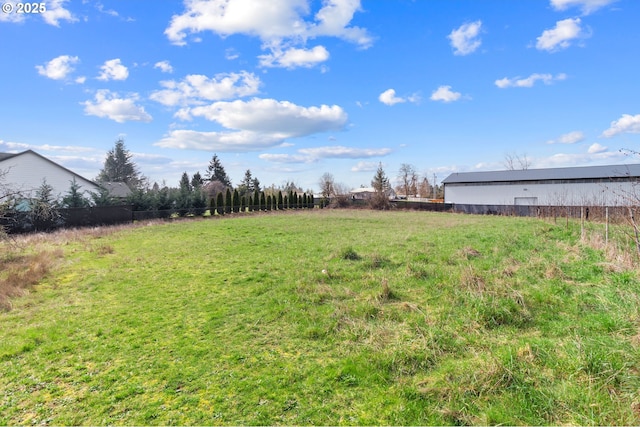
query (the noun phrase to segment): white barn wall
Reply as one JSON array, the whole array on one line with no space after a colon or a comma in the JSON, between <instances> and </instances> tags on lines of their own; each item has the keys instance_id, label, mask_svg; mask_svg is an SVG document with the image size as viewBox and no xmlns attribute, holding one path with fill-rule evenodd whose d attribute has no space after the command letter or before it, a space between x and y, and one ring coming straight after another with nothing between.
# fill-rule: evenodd
<instances>
[{"instance_id":1,"label":"white barn wall","mask_svg":"<svg viewBox=\"0 0 640 427\"><path fill-rule=\"evenodd\" d=\"M97 192L99 188L96 184L32 152L25 152L18 155L11 157L0 162L0 171L6 171L3 184L15 191L19 191L27 197L33 197L38 188L42 185L44 179L46 179L47 184L53 187L53 196L57 198L61 198L69 191L72 179L75 177L77 183L80 187L80 192Z\"/></svg>"},{"instance_id":2,"label":"white barn wall","mask_svg":"<svg viewBox=\"0 0 640 427\"><path fill-rule=\"evenodd\" d=\"M575 183L553 184L493 184L489 185L467 184L449 184L445 186L445 203L491 205L516 205L516 198L537 198L536 205L578 206L587 204L607 206L626 205L630 195L636 194L640 197L640 187L631 182L614 182L610 183Z\"/></svg>"}]
</instances>

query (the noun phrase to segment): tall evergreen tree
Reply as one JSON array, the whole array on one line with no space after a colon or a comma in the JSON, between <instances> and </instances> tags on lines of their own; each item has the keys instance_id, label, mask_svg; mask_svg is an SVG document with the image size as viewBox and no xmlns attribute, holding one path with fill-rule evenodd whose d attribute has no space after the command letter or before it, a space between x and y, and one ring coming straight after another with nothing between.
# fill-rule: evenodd
<instances>
[{"instance_id":1,"label":"tall evergreen tree","mask_svg":"<svg viewBox=\"0 0 640 427\"><path fill-rule=\"evenodd\" d=\"M223 193L221 192L217 194L216 201L216 211L218 215L224 215L224 200Z\"/></svg>"},{"instance_id":2,"label":"tall evergreen tree","mask_svg":"<svg viewBox=\"0 0 640 427\"><path fill-rule=\"evenodd\" d=\"M255 191L261 191L261 186L260 182L257 177L254 177L252 180L252 189Z\"/></svg>"},{"instance_id":3,"label":"tall evergreen tree","mask_svg":"<svg viewBox=\"0 0 640 427\"><path fill-rule=\"evenodd\" d=\"M199 171L193 175L193 176L191 180L191 185L194 191L202 187L204 183L204 181Z\"/></svg>"},{"instance_id":4,"label":"tall evergreen tree","mask_svg":"<svg viewBox=\"0 0 640 427\"><path fill-rule=\"evenodd\" d=\"M116 141L114 148L108 151L103 168L99 173L96 179L99 182L123 182L133 189L139 188L144 184L144 179L140 174L136 165L132 160L132 154L125 148L124 140L121 138Z\"/></svg>"},{"instance_id":5,"label":"tall evergreen tree","mask_svg":"<svg viewBox=\"0 0 640 427\"><path fill-rule=\"evenodd\" d=\"M255 192L253 195L253 204L255 205L253 209L257 211L264 209L264 202L261 203L260 200L260 192L259 190L255 190Z\"/></svg>"},{"instance_id":6,"label":"tall evergreen tree","mask_svg":"<svg viewBox=\"0 0 640 427\"><path fill-rule=\"evenodd\" d=\"M68 193L63 197L62 202L62 206L69 208L81 208L90 206L89 200L85 198L80 190L81 186L79 185L74 177L72 181L70 181L71 184Z\"/></svg>"},{"instance_id":7,"label":"tall evergreen tree","mask_svg":"<svg viewBox=\"0 0 640 427\"><path fill-rule=\"evenodd\" d=\"M371 184L375 191L375 193L371 201L372 208L380 209L387 209L389 206L389 193L390 187L389 180L385 173L381 163L380 163L372 181L371 180Z\"/></svg>"},{"instance_id":8,"label":"tall evergreen tree","mask_svg":"<svg viewBox=\"0 0 640 427\"><path fill-rule=\"evenodd\" d=\"M261 210L267 210L266 205L266 200L265 193L263 192L260 193L260 198Z\"/></svg>"},{"instance_id":9,"label":"tall evergreen tree","mask_svg":"<svg viewBox=\"0 0 640 427\"><path fill-rule=\"evenodd\" d=\"M191 180L192 194L191 196L192 200L192 207L196 209L205 210L207 203L207 196L205 191L203 187L204 181L199 172L196 172L193 176Z\"/></svg>"},{"instance_id":10,"label":"tall evergreen tree","mask_svg":"<svg viewBox=\"0 0 640 427\"><path fill-rule=\"evenodd\" d=\"M60 215L58 209L58 204L56 199L53 194L54 188L46 182L44 178L42 184L36 191L35 198L30 201L30 211L29 215L36 229L42 228L46 228L57 225L57 223L60 219Z\"/></svg>"},{"instance_id":11,"label":"tall evergreen tree","mask_svg":"<svg viewBox=\"0 0 640 427\"><path fill-rule=\"evenodd\" d=\"M187 172L183 172L180 182L179 187L179 194L177 202L178 206L177 206L180 210L180 214L184 215L191 209L192 205L192 189L189 177Z\"/></svg>"},{"instance_id":12,"label":"tall evergreen tree","mask_svg":"<svg viewBox=\"0 0 640 427\"><path fill-rule=\"evenodd\" d=\"M254 191L253 182L253 178L250 169L247 169L247 170L241 183L238 187L238 190L241 195L245 195L253 192Z\"/></svg>"},{"instance_id":13,"label":"tall evergreen tree","mask_svg":"<svg viewBox=\"0 0 640 427\"><path fill-rule=\"evenodd\" d=\"M96 192L90 192L90 196L94 205L97 206L109 206L115 203L114 199L111 197L108 190L100 186Z\"/></svg>"},{"instance_id":14,"label":"tall evergreen tree","mask_svg":"<svg viewBox=\"0 0 640 427\"><path fill-rule=\"evenodd\" d=\"M208 166L207 171L205 175L205 180L212 182L217 181L221 183L226 187L232 187L231 181L226 172L220 160L216 154L214 154Z\"/></svg>"},{"instance_id":15,"label":"tall evergreen tree","mask_svg":"<svg viewBox=\"0 0 640 427\"><path fill-rule=\"evenodd\" d=\"M224 203L224 211L226 214L231 213L232 207L232 195L230 189L231 188L227 188Z\"/></svg>"},{"instance_id":16,"label":"tall evergreen tree","mask_svg":"<svg viewBox=\"0 0 640 427\"><path fill-rule=\"evenodd\" d=\"M240 197L237 189L234 189L233 196L233 202L232 204L234 213L238 213L240 210L240 204L241 206Z\"/></svg>"}]
</instances>

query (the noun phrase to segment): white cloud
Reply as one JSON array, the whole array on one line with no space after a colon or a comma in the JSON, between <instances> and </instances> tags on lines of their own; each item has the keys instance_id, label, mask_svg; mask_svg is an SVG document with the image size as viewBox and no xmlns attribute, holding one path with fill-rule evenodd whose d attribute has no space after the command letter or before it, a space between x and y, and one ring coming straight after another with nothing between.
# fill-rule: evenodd
<instances>
[{"instance_id":1,"label":"white cloud","mask_svg":"<svg viewBox=\"0 0 640 427\"><path fill-rule=\"evenodd\" d=\"M273 147L282 143L284 139L283 136L275 134L262 134L257 132L247 131L207 132L202 132L191 130L175 130L153 145L166 148L183 149L191 149L207 151L228 152L240 152L255 151Z\"/></svg>"},{"instance_id":2,"label":"white cloud","mask_svg":"<svg viewBox=\"0 0 640 427\"><path fill-rule=\"evenodd\" d=\"M100 12L107 15L115 17L119 17L119 13L116 11L112 9L105 9L104 5L101 3L97 3L93 6Z\"/></svg>"},{"instance_id":3,"label":"white cloud","mask_svg":"<svg viewBox=\"0 0 640 427\"><path fill-rule=\"evenodd\" d=\"M601 136L604 137L609 138L622 133L640 133L640 114L634 116L627 114L623 114L620 119L612 122L609 128L603 132Z\"/></svg>"},{"instance_id":4,"label":"white cloud","mask_svg":"<svg viewBox=\"0 0 640 427\"><path fill-rule=\"evenodd\" d=\"M474 22L465 24L454 30L447 36L451 40L451 45L454 49L454 55L467 55L472 53L480 47L481 41L478 37L480 33L482 25L482 22L479 20Z\"/></svg>"},{"instance_id":5,"label":"white cloud","mask_svg":"<svg viewBox=\"0 0 640 427\"><path fill-rule=\"evenodd\" d=\"M60 21L77 22L78 20L70 11L64 8L64 4L69 0L49 0L46 4L46 12L42 13L41 15L45 22L51 25L58 27L60 26Z\"/></svg>"},{"instance_id":6,"label":"white cloud","mask_svg":"<svg viewBox=\"0 0 640 427\"><path fill-rule=\"evenodd\" d=\"M96 148L77 146L62 146L45 144L41 145L36 145L24 143L12 142L5 142L0 139L0 145L6 147L11 150L17 150L22 151L31 149L37 151L51 151L74 152L95 152Z\"/></svg>"},{"instance_id":7,"label":"white cloud","mask_svg":"<svg viewBox=\"0 0 640 427\"><path fill-rule=\"evenodd\" d=\"M242 34L259 37L264 43L278 43L284 40L297 40L321 36L330 36L339 37L365 47L371 44L371 38L364 29L348 26L355 12L360 10L360 0L324 0L322 8L315 14L315 21L311 22L304 20L310 14L310 5L308 0L214 0L185 0L185 13L173 16L165 34L173 44L186 45L185 39L188 33L199 33L203 31L211 31L220 35Z\"/></svg>"},{"instance_id":8,"label":"white cloud","mask_svg":"<svg viewBox=\"0 0 640 427\"><path fill-rule=\"evenodd\" d=\"M159 69L164 73L173 73L173 68L170 63L169 61L165 60L157 62L154 66L154 68L158 68Z\"/></svg>"},{"instance_id":9,"label":"white cloud","mask_svg":"<svg viewBox=\"0 0 640 427\"><path fill-rule=\"evenodd\" d=\"M305 155L287 154L276 154L264 153L257 156L261 159L274 163L290 164L297 163L309 163L313 161L310 157Z\"/></svg>"},{"instance_id":10,"label":"white cloud","mask_svg":"<svg viewBox=\"0 0 640 427\"><path fill-rule=\"evenodd\" d=\"M351 42L362 48L367 48L372 45L373 39L366 29L350 25L355 13L361 10L360 0L323 0L320 9L311 17L312 11L311 4L318 4L309 0L185 0L185 9L183 13L172 17L171 21L165 30L165 34L172 43L178 45L186 45L187 36L209 31L224 37L235 34L240 34L259 38L262 42L262 49L270 52L259 57L262 66L292 68L300 66L309 67L327 60L330 55L324 46L319 46L309 49L305 46L308 40L320 37L335 37ZM199 41L194 36L193 41Z\"/></svg>"},{"instance_id":11,"label":"white cloud","mask_svg":"<svg viewBox=\"0 0 640 427\"><path fill-rule=\"evenodd\" d=\"M451 86L446 85L438 87L432 94L430 98L433 101L441 101L446 103L455 101L461 98L461 93L455 92L451 90Z\"/></svg>"},{"instance_id":12,"label":"white cloud","mask_svg":"<svg viewBox=\"0 0 640 427\"><path fill-rule=\"evenodd\" d=\"M315 16L317 23L311 25L309 29L309 36L313 37L318 36L332 36L344 39L356 44L364 48L371 46L373 40L366 30L358 27L348 27L356 11L361 11L360 0L325 0L322 7Z\"/></svg>"},{"instance_id":13,"label":"white cloud","mask_svg":"<svg viewBox=\"0 0 640 427\"><path fill-rule=\"evenodd\" d=\"M181 81L177 82L173 80L169 81L164 81L160 83L165 89L160 90L153 92L149 98L166 106L171 106L197 104L201 104L205 101L218 101L238 97L250 96L258 93L261 82L259 78L252 73L244 71L238 73L222 73L209 78L203 75L188 75Z\"/></svg>"},{"instance_id":14,"label":"white cloud","mask_svg":"<svg viewBox=\"0 0 640 427\"><path fill-rule=\"evenodd\" d=\"M563 73L558 74L554 76L551 74L541 74L535 73L525 78L516 77L514 78L503 78L495 81L494 84L500 88L519 87L533 87L537 81L541 81L547 85L551 84L555 81L561 81L566 79L567 75Z\"/></svg>"},{"instance_id":15,"label":"white cloud","mask_svg":"<svg viewBox=\"0 0 640 427\"><path fill-rule=\"evenodd\" d=\"M280 135L281 139L304 136L316 133L342 129L347 121L347 115L342 108L336 105L331 106L323 105L319 107L302 107L287 101L277 101L273 99L265 99L255 98L248 101L237 100L232 102L217 102L210 105L183 109L180 113L182 117L202 117L208 120L217 122L226 128L256 132L273 135Z\"/></svg>"},{"instance_id":16,"label":"white cloud","mask_svg":"<svg viewBox=\"0 0 640 427\"><path fill-rule=\"evenodd\" d=\"M354 165L351 169L352 172L373 172L377 170L378 164L377 162L373 162L361 161Z\"/></svg>"},{"instance_id":17,"label":"white cloud","mask_svg":"<svg viewBox=\"0 0 640 427\"><path fill-rule=\"evenodd\" d=\"M569 133L561 135L559 138L552 140L547 141L547 144L574 144L583 141L585 137L584 133L580 131L574 131Z\"/></svg>"},{"instance_id":18,"label":"white cloud","mask_svg":"<svg viewBox=\"0 0 640 427\"><path fill-rule=\"evenodd\" d=\"M266 67L276 67L292 69L299 67L303 67L310 68L329 59L329 53L325 47L320 45L310 49L306 49L290 48L284 51L278 48L273 49L272 53L259 56L261 66Z\"/></svg>"},{"instance_id":19,"label":"white cloud","mask_svg":"<svg viewBox=\"0 0 640 427\"><path fill-rule=\"evenodd\" d=\"M228 60L234 60L240 57L240 54L233 48L229 48L225 50L225 58Z\"/></svg>"},{"instance_id":20,"label":"white cloud","mask_svg":"<svg viewBox=\"0 0 640 427\"><path fill-rule=\"evenodd\" d=\"M379 95L379 101L385 104L390 106L399 103L407 102L404 98L396 97L396 93L394 89L388 89Z\"/></svg>"},{"instance_id":21,"label":"white cloud","mask_svg":"<svg viewBox=\"0 0 640 427\"><path fill-rule=\"evenodd\" d=\"M587 152L589 153L587 154L593 154L606 152L608 149L608 147L600 145L599 143L595 143L591 145L590 145Z\"/></svg>"},{"instance_id":22,"label":"white cloud","mask_svg":"<svg viewBox=\"0 0 640 427\"><path fill-rule=\"evenodd\" d=\"M132 94L127 98L120 98L117 94L105 89L96 91L95 102L89 101L82 103L85 107L85 114L113 120L119 123L123 123L129 121L136 121L149 122L153 119L141 106L134 104L139 98L138 94Z\"/></svg>"},{"instance_id":23,"label":"white cloud","mask_svg":"<svg viewBox=\"0 0 640 427\"><path fill-rule=\"evenodd\" d=\"M581 27L581 18L569 19L558 21L555 28L547 30L544 30L541 36L537 38L536 48L540 50L545 50L550 52L554 52L569 47L572 41L579 38L588 37Z\"/></svg>"},{"instance_id":24,"label":"white cloud","mask_svg":"<svg viewBox=\"0 0 640 427\"><path fill-rule=\"evenodd\" d=\"M101 67L102 72L97 78L104 81L113 80L125 80L128 76L128 70L126 66L122 65L120 59L112 59L105 62Z\"/></svg>"},{"instance_id":25,"label":"white cloud","mask_svg":"<svg viewBox=\"0 0 640 427\"><path fill-rule=\"evenodd\" d=\"M564 11L571 7L579 7L585 15L589 14L601 8L613 3L618 0L551 0L550 2L553 8L559 11Z\"/></svg>"},{"instance_id":26,"label":"white cloud","mask_svg":"<svg viewBox=\"0 0 640 427\"><path fill-rule=\"evenodd\" d=\"M407 97L397 97L394 89L388 89L382 93L378 96L379 101L387 105L391 106L400 103L409 102L414 103L418 103L420 100L420 96L416 93L413 94ZM361 103L356 105L362 107Z\"/></svg>"},{"instance_id":27,"label":"white cloud","mask_svg":"<svg viewBox=\"0 0 640 427\"><path fill-rule=\"evenodd\" d=\"M587 152L579 153L559 153L549 157L545 158L536 159L535 166L537 168L556 167L565 167L582 165L583 166L591 164L610 164L625 160L624 154L618 151L610 151L605 147L593 147L593 153L590 146Z\"/></svg>"},{"instance_id":28,"label":"white cloud","mask_svg":"<svg viewBox=\"0 0 640 427\"><path fill-rule=\"evenodd\" d=\"M388 155L392 150L388 148L371 149L340 146L324 146L322 147L306 148L297 150L297 154L271 154L267 153L259 155L259 158L270 162L279 163L312 163L320 160L329 158L336 159L353 159L377 157ZM371 163L373 166L372 170L376 169L378 163L363 162L358 163L362 168L357 171L370 170L365 168L365 164L369 167Z\"/></svg>"},{"instance_id":29,"label":"white cloud","mask_svg":"<svg viewBox=\"0 0 640 427\"><path fill-rule=\"evenodd\" d=\"M76 56L62 55L51 60L43 65L37 65L35 68L37 69L39 74L51 79L58 80L65 79L74 69L73 65L78 63L80 59Z\"/></svg>"},{"instance_id":30,"label":"white cloud","mask_svg":"<svg viewBox=\"0 0 640 427\"><path fill-rule=\"evenodd\" d=\"M308 156L314 159L335 158L352 159L384 156L391 153L391 149L387 148L373 149L338 146L326 146L324 147L319 147L300 149L297 151L300 153Z\"/></svg>"},{"instance_id":31,"label":"white cloud","mask_svg":"<svg viewBox=\"0 0 640 427\"><path fill-rule=\"evenodd\" d=\"M216 122L228 130L220 132L199 132L191 130L176 130L155 144L163 147L240 152L256 150L283 145L288 138L302 137L318 133L343 129L347 121L347 115L341 107L337 106L302 107L286 101L255 98L249 101L217 102L207 106L181 109L175 116L185 119L200 117Z\"/></svg>"}]
</instances>

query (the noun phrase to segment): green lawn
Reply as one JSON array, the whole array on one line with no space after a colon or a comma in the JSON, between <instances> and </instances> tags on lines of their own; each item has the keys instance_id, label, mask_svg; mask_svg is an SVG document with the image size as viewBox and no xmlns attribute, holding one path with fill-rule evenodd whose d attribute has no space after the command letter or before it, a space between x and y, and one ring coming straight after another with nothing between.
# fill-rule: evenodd
<instances>
[{"instance_id":1,"label":"green lawn","mask_svg":"<svg viewBox=\"0 0 640 427\"><path fill-rule=\"evenodd\" d=\"M112 425L181 424L321 425L520 424L639 425L640 419L640 283L635 272L606 261L602 252L579 244L580 230L526 218L471 216L419 212L320 211L187 221L138 227L105 235L49 243L65 253L51 273L26 295L13 300L13 310L0 313L0 424Z\"/></svg>"}]
</instances>

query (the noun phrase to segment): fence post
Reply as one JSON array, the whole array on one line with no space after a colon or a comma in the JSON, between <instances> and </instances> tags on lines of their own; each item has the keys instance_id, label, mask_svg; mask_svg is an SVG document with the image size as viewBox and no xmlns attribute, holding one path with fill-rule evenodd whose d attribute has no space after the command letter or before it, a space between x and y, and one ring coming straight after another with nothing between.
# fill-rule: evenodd
<instances>
[{"instance_id":1,"label":"fence post","mask_svg":"<svg viewBox=\"0 0 640 427\"><path fill-rule=\"evenodd\" d=\"M584 223L585 217L584 210L584 206L581 206L580 213L581 232L581 240L584 241L585 237Z\"/></svg>"},{"instance_id":2,"label":"fence post","mask_svg":"<svg viewBox=\"0 0 640 427\"><path fill-rule=\"evenodd\" d=\"M605 208L605 246L608 246L609 226L609 208L607 205Z\"/></svg>"}]
</instances>

